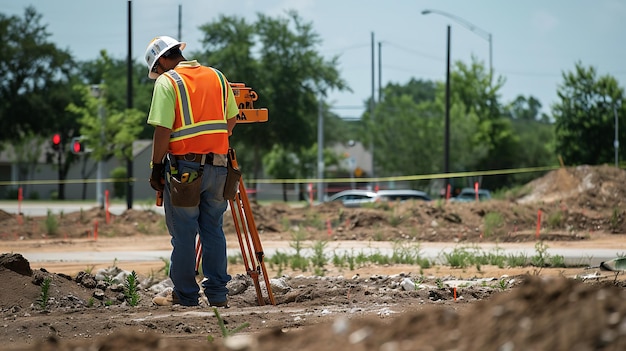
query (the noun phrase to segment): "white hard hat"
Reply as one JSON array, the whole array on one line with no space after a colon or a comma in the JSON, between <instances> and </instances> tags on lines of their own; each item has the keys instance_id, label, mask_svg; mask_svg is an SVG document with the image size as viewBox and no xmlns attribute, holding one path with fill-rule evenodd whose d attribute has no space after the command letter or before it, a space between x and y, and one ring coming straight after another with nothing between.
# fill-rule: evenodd
<instances>
[{"instance_id":1,"label":"white hard hat","mask_svg":"<svg viewBox=\"0 0 626 351\"><path fill-rule=\"evenodd\" d=\"M145 55L145 59L148 67L148 77L155 80L158 76L158 74L153 72L153 68L158 59L166 52L174 47L179 46L181 51L186 47L186 42L180 42L172 37L166 36L158 36L151 40L147 47Z\"/></svg>"}]
</instances>

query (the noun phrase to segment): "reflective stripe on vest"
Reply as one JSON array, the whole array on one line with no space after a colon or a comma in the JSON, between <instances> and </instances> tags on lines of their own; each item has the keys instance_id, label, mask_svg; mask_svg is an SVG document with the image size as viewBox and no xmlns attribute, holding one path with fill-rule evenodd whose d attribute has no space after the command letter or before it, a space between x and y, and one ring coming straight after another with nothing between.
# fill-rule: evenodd
<instances>
[{"instance_id":1,"label":"reflective stripe on vest","mask_svg":"<svg viewBox=\"0 0 626 351\"><path fill-rule=\"evenodd\" d=\"M175 89L179 106L181 113L181 119L182 126L174 130L169 137L171 142L203 134L220 133L228 133L224 110L225 106L222 106L222 120L216 120L203 121L198 123L194 122L193 116L193 112L190 106L190 97L184 81L180 75L172 69L164 74L171 77L176 84ZM225 83L223 77L217 73L222 89L222 101L225 101Z\"/></svg>"}]
</instances>

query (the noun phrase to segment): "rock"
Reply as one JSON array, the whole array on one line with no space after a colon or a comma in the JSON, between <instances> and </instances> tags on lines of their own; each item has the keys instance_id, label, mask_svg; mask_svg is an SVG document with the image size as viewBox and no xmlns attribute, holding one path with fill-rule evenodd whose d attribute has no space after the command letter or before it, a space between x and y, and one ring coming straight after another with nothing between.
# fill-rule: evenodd
<instances>
[{"instance_id":1,"label":"rock","mask_svg":"<svg viewBox=\"0 0 626 351\"><path fill-rule=\"evenodd\" d=\"M5 253L0 255L0 266L4 267L21 275L28 276L32 276L32 270L28 261L20 254L9 253Z\"/></svg>"}]
</instances>

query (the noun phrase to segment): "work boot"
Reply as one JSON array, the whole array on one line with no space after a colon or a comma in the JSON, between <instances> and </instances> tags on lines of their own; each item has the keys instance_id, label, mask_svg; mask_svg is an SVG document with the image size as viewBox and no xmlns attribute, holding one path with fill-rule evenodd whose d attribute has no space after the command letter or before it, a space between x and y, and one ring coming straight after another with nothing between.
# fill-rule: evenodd
<instances>
[{"instance_id":1,"label":"work boot","mask_svg":"<svg viewBox=\"0 0 626 351\"><path fill-rule=\"evenodd\" d=\"M224 300L226 301L218 302L209 302L209 303L211 307L228 308L230 307L228 301L228 299Z\"/></svg>"},{"instance_id":2,"label":"work boot","mask_svg":"<svg viewBox=\"0 0 626 351\"><path fill-rule=\"evenodd\" d=\"M161 296L159 295L154 297L152 300L153 303L159 306L171 306L176 304L180 304L180 301L172 289L171 291L167 292L165 296Z\"/></svg>"}]
</instances>

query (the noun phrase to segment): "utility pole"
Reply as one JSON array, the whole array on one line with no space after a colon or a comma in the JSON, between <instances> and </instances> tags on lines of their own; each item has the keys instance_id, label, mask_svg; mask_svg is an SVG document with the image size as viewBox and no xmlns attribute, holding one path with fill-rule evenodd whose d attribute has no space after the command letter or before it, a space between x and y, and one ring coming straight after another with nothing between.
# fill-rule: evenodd
<instances>
[{"instance_id":1,"label":"utility pole","mask_svg":"<svg viewBox=\"0 0 626 351\"><path fill-rule=\"evenodd\" d=\"M182 6L183 5L179 4L178 11L178 41L182 41Z\"/></svg>"},{"instance_id":2,"label":"utility pole","mask_svg":"<svg viewBox=\"0 0 626 351\"><path fill-rule=\"evenodd\" d=\"M375 166L374 157L374 149L373 134L375 119L374 111L375 103L375 62L374 64L375 56L375 52L374 31L371 34L371 87L370 112L370 124L369 128L370 140L371 167L371 177L374 177L375 172L374 170Z\"/></svg>"},{"instance_id":3,"label":"utility pole","mask_svg":"<svg viewBox=\"0 0 626 351\"><path fill-rule=\"evenodd\" d=\"M382 101L382 42L378 42L378 83L379 81L378 90L378 102Z\"/></svg>"},{"instance_id":4,"label":"utility pole","mask_svg":"<svg viewBox=\"0 0 626 351\"><path fill-rule=\"evenodd\" d=\"M445 121L444 144L444 173L449 173L449 150L450 142L449 138L450 130L450 54L451 28L449 24L447 27L447 49L446 82L445 105ZM446 194L450 179L446 175L444 187L444 194Z\"/></svg>"},{"instance_id":5,"label":"utility pole","mask_svg":"<svg viewBox=\"0 0 626 351\"><path fill-rule=\"evenodd\" d=\"M324 171L323 146L324 141L323 130L324 126L323 115L323 96L320 92L319 102L318 115L318 122L317 141L318 145L317 154L317 162L318 166L317 168L319 181L317 186L318 200L321 204L324 200L324 196L325 192L324 187Z\"/></svg>"},{"instance_id":6,"label":"utility pole","mask_svg":"<svg viewBox=\"0 0 626 351\"><path fill-rule=\"evenodd\" d=\"M127 109L130 110L133 106L132 94L133 90L132 77L132 70L133 66L132 61L132 0L128 0L128 46L127 69ZM133 146L131 142L130 149L130 154L127 158L127 209L132 209L133 205L133 184L132 180L133 174Z\"/></svg>"}]
</instances>

